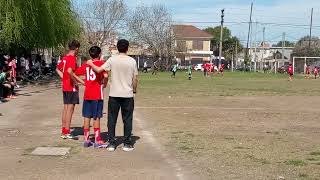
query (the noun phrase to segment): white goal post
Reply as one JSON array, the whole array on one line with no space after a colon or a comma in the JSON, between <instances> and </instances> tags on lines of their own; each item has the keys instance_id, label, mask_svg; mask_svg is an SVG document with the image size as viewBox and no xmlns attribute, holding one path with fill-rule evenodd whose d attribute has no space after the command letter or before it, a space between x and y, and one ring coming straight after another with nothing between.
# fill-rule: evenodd
<instances>
[{"instance_id":1,"label":"white goal post","mask_svg":"<svg viewBox=\"0 0 320 180\"><path fill-rule=\"evenodd\" d=\"M295 69L296 59L304 59L304 75L306 73L307 61L309 59L319 59L320 61L320 57L299 57L295 56L294 55L292 64L293 66L293 71L295 74Z\"/></svg>"}]
</instances>

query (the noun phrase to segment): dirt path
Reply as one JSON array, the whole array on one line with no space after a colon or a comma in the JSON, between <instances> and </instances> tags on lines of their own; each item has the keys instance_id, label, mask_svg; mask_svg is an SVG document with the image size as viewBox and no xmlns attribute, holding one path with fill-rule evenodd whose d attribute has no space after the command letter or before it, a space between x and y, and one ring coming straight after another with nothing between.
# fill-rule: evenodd
<instances>
[{"instance_id":1,"label":"dirt path","mask_svg":"<svg viewBox=\"0 0 320 180\"><path fill-rule=\"evenodd\" d=\"M140 138L137 142L135 151L128 153L123 152L119 147L115 153L110 153L105 150L86 149L82 148L82 141L66 141L59 139L60 127L61 99L60 89L53 84L46 87L37 88L35 87L26 88L19 92L21 94L18 99L4 104L0 104L0 113L4 114L0 118L0 179L87 179L117 179L122 180L131 179L152 179L157 180L163 179L168 180L175 179L182 180L187 179L178 163L173 159L170 156L156 140L148 129L144 129L144 120L140 116L135 124L134 134ZM58 146L71 147L71 153L66 157L47 157L31 156L30 153L33 149L40 146ZM73 124L76 127L81 127L82 123L81 112L81 105L76 108ZM122 135L122 123L120 120L117 131L118 135ZM102 130L106 130L106 120L102 121Z\"/></svg>"}]
</instances>

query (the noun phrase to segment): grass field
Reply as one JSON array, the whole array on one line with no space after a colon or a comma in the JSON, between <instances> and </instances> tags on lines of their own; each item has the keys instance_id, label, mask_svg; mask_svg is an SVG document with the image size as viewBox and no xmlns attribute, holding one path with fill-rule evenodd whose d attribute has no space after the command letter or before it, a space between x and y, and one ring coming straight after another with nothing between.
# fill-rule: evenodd
<instances>
[{"instance_id":1,"label":"grass field","mask_svg":"<svg viewBox=\"0 0 320 180\"><path fill-rule=\"evenodd\" d=\"M320 179L320 112L318 103L320 99L320 80L307 80L300 76L290 83L286 75L239 73L226 73L224 77L205 78L201 73L194 73L191 81L187 80L186 72L178 72L176 79L170 78L170 73L161 73L155 77L150 74L140 74L140 87L136 102L136 111L148 122L148 126L162 143L180 159L186 167L192 169L204 179L278 179L282 176L286 179Z\"/></svg>"}]
</instances>

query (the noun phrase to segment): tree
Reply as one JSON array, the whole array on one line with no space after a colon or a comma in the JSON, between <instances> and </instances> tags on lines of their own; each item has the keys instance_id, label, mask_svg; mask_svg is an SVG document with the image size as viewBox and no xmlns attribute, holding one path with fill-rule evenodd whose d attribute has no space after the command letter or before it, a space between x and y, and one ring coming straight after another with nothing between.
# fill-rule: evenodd
<instances>
[{"instance_id":1,"label":"tree","mask_svg":"<svg viewBox=\"0 0 320 180\"><path fill-rule=\"evenodd\" d=\"M153 5L149 7L142 5L136 8L127 18L127 24L129 33L134 41L147 46L152 52L154 57L158 59L159 58L161 64L168 67L171 62L171 58L173 55L173 47L174 39L171 27L172 23L172 19L171 15L167 9L164 5Z\"/></svg>"},{"instance_id":2,"label":"tree","mask_svg":"<svg viewBox=\"0 0 320 180\"><path fill-rule=\"evenodd\" d=\"M293 51L293 56L320 56L320 39L317 37L312 37L311 40L311 45L309 49L309 36L306 36L302 38L297 42L295 47Z\"/></svg>"},{"instance_id":3,"label":"tree","mask_svg":"<svg viewBox=\"0 0 320 180\"><path fill-rule=\"evenodd\" d=\"M58 46L60 44L64 44L73 38L77 37L80 28L78 19L77 19L75 14L72 10L70 0L45 0L47 1L39 0L30 0L26 1L16 0L0 0L0 49L9 50L10 47L21 47L30 50L34 48L46 48Z\"/></svg>"},{"instance_id":4,"label":"tree","mask_svg":"<svg viewBox=\"0 0 320 180\"><path fill-rule=\"evenodd\" d=\"M80 14L83 24L84 32L87 37L89 44L94 45L102 46L106 45L111 33L115 32L121 26L126 14L126 6L123 0L97 0L93 1L90 1L86 4L84 9L79 9L77 14Z\"/></svg>"},{"instance_id":5,"label":"tree","mask_svg":"<svg viewBox=\"0 0 320 180\"><path fill-rule=\"evenodd\" d=\"M237 43L238 52L241 52L243 48L242 44L241 44L239 39L235 36L232 36L231 31L226 27L224 27L223 30L223 40L222 38L223 44L222 51L223 51L225 58L230 59L232 58L232 56L235 52L236 45ZM217 56L219 55L220 37L221 26L218 26L214 27L209 27L203 30L205 31L212 35L213 37L211 40L211 50L213 50L215 55Z\"/></svg>"},{"instance_id":6,"label":"tree","mask_svg":"<svg viewBox=\"0 0 320 180\"><path fill-rule=\"evenodd\" d=\"M284 41L284 47L294 47L295 45L295 43L293 42L288 41ZM282 45L283 41L279 41L277 44L271 45L274 47L282 47Z\"/></svg>"}]
</instances>

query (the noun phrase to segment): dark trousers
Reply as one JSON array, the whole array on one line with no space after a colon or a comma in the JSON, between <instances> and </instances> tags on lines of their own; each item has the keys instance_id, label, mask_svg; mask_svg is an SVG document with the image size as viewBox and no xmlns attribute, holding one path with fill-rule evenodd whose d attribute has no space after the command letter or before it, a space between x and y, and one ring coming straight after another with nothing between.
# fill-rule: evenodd
<instances>
[{"instance_id":1,"label":"dark trousers","mask_svg":"<svg viewBox=\"0 0 320 180\"><path fill-rule=\"evenodd\" d=\"M125 136L124 144L132 144L132 140L131 135L132 137L132 131L134 103L134 99L132 98L111 97L109 97L108 106L108 129L110 140L109 138L110 143L114 143L115 141L115 132L119 111L121 108L121 112L124 125L124 138Z\"/></svg>"},{"instance_id":2,"label":"dark trousers","mask_svg":"<svg viewBox=\"0 0 320 180\"><path fill-rule=\"evenodd\" d=\"M0 84L0 99L3 98L4 98L4 91L3 93L4 89L4 88L2 84Z\"/></svg>"},{"instance_id":3,"label":"dark trousers","mask_svg":"<svg viewBox=\"0 0 320 180\"><path fill-rule=\"evenodd\" d=\"M146 67L144 68L143 69L144 74L145 73L149 72L148 71Z\"/></svg>"}]
</instances>

